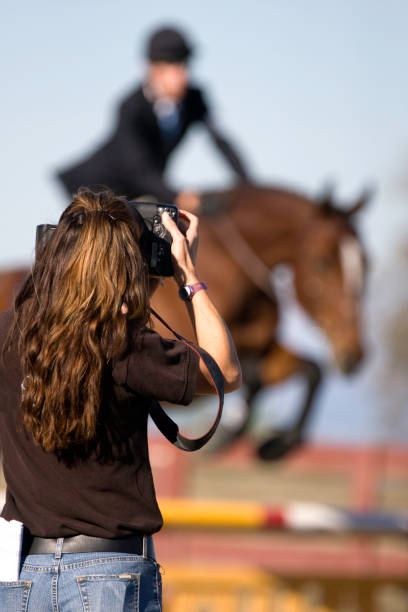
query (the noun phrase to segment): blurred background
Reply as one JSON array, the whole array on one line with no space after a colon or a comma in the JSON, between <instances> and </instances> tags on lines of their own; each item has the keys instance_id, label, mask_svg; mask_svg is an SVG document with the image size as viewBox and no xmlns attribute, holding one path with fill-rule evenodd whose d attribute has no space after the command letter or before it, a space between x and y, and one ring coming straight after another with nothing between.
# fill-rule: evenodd
<instances>
[{"instance_id":1,"label":"blurred background","mask_svg":"<svg viewBox=\"0 0 408 612\"><path fill-rule=\"evenodd\" d=\"M26 268L33 261L35 225L55 222L68 201L55 176L56 170L75 162L103 142L112 131L119 101L142 80L145 68L144 49L148 35L159 26L172 24L187 33L195 48L190 79L205 89L215 118L242 155L256 183L292 189L314 200L331 183L335 202L346 210L365 188L373 188L373 197L353 221L368 256L369 266L364 299L363 331L366 354L360 369L350 378L337 372L329 343L300 307L290 289L290 278L284 280L279 337L285 345L325 365L325 377L307 429L307 443L277 462L261 462L252 450L264 429L283 426L292 419L304 390L301 381L292 381L262 390L255 399L256 418L250 431L221 452L186 456L171 448L152 431L151 459L167 525L158 539L159 558L168 573L164 577L165 610L235 610L377 610L381 612L408 610L407 502L408 434L407 388L408 344L408 122L407 39L408 5L401 0L352 2L247 1L194 3L178 0L145 5L127 0L59 3L3 0L0 28L0 61L2 78L1 151L3 221L0 225L0 269ZM190 131L172 158L166 176L175 189L225 189L233 185L233 176L209 142L207 132L198 125ZM206 404L192 421L186 413L176 415L187 429L202 426L214 407ZM190 502L208 499L204 520ZM226 414L231 414L241 398L228 398ZM288 514L307 518L286 524ZM255 517L245 525L233 515ZM343 513L329 519L327 513L335 508ZM221 569L214 580L214 556ZM269 526L259 518L269 512Z\"/></svg>"}]
</instances>

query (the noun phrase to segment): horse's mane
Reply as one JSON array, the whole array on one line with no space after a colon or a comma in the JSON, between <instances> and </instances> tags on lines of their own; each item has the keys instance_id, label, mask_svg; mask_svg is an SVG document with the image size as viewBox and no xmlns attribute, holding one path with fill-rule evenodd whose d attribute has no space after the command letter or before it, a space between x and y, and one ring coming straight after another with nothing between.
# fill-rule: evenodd
<instances>
[{"instance_id":1,"label":"horse's mane","mask_svg":"<svg viewBox=\"0 0 408 612\"><path fill-rule=\"evenodd\" d=\"M250 183L246 183L244 184L239 184L236 186L228 188L205 189L200 191L203 198L235 194L243 190L250 190L267 191L274 195L283 195L290 196L304 200L309 200L312 204L317 202L313 199L295 188L284 185L276 184Z\"/></svg>"},{"instance_id":2,"label":"horse's mane","mask_svg":"<svg viewBox=\"0 0 408 612\"><path fill-rule=\"evenodd\" d=\"M293 197L297 199L306 200L310 201L310 203L316 203L316 200L297 189L284 184L254 184L253 187L268 191L274 195L285 195L289 197Z\"/></svg>"},{"instance_id":3,"label":"horse's mane","mask_svg":"<svg viewBox=\"0 0 408 612\"><path fill-rule=\"evenodd\" d=\"M201 192L204 205L203 208L203 216L210 216L215 212L219 212L223 209L233 208L244 196L253 193L264 194L268 194L272 200L285 199L299 205L310 207L310 212L314 211L318 214L322 214L333 215L346 218L361 208L372 195L371 190L365 190L357 202L348 207L341 205L333 199L333 189L329 186L325 187L320 193L315 196L310 195L300 191L295 188L284 185L274 184L249 183L247 184L241 184L235 187L224 189L205 190Z\"/></svg>"}]
</instances>

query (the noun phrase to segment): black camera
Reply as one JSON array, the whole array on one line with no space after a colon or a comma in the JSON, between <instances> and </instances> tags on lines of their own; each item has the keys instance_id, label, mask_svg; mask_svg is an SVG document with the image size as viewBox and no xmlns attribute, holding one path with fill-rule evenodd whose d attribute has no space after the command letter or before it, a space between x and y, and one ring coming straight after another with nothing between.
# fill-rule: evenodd
<instances>
[{"instance_id":1,"label":"black camera","mask_svg":"<svg viewBox=\"0 0 408 612\"><path fill-rule=\"evenodd\" d=\"M172 239L169 233L162 224L161 219L163 212L167 212L177 225L178 219L178 207L174 205L165 203L156 203L137 201L130 201L128 205L132 216L136 222L142 221L143 229L139 244L140 244L141 253L147 264L149 275L159 277L168 277L173 275L173 269L171 253L171 247ZM35 245L36 257L43 248L56 226L48 224L37 225L36 234L36 247Z\"/></svg>"},{"instance_id":2,"label":"black camera","mask_svg":"<svg viewBox=\"0 0 408 612\"><path fill-rule=\"evenodd\" d=\"M163 225L161 219L163 212L167 212L176 224L178 223L178 207L174 205L165 203L155 203L139 201L127 202L133 217L137 222L141 216L143 223L143 231L139 243L142 254L148 265L149 276L168 277L174 274L171 253L171 247L172 239L169 233Z\"/></svg>"}]
</instances>

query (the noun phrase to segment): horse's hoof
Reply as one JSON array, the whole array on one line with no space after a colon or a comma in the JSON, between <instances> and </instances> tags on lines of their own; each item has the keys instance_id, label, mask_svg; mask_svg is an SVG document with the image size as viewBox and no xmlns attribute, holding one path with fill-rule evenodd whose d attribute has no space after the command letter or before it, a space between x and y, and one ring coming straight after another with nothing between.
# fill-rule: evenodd
<instances>
[{"instance_id":1,"label":"horse's hoof","mask_svg":"<svg viewBox=\"0 0 408 612\"><path fill-rule=\"evenodd\" d=\"M300 432L296 431L285 431L277 433L272 437L265 441L257 450L257 454L259 458L265 461L271 461L281 459L304 442Z\"/></svg>"}]
</instances>

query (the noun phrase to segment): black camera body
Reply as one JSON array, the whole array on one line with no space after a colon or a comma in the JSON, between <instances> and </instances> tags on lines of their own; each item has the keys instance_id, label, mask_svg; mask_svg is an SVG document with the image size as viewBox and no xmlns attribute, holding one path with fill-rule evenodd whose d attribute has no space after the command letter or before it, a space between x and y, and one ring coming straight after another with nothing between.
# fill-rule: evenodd
<instances>
[{"instance_id":1,"label":"black camera body","mask_svg":"<svg viewBox=\"0 0 408 612\"><path fill-rule=\"evenodd\" d=\"M136 221L141 218L143 222L143 231L139 242L142 255L147 263L150 276L163 277L172 277L174 272L172 263L171 250L172 239L169 233L163 225L161 219L163 212L167 212L177 225L178 219L178 207L174 205L165 203L155 203L139 201L127 202L133 217Z\"/></svg>"},{"instance_id":2,"label":"black camera body","mask_svg":"<svg viewBox=\"0 0 408 612\"><path fill-rule=\"evenodd\" d=\"M174 205L165 203L157 203L138 201L132 201L127 203L131 214L135 221L143 226L143 230L139 243L142 255L146 262L148 267L148 272L150 276L161 277L170 277L174 273L172 264L171 249L172 238L161 222L161 217L163 212L167 212L177 225L178 219L178 207ZM35 246L36 256L41 252L56 226L48 224L37 225L36 232L36 244Z\"/></svg>"}]
</instances>

